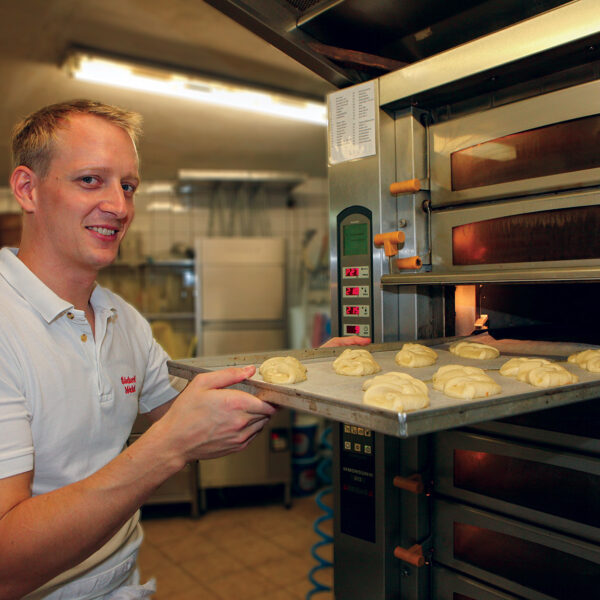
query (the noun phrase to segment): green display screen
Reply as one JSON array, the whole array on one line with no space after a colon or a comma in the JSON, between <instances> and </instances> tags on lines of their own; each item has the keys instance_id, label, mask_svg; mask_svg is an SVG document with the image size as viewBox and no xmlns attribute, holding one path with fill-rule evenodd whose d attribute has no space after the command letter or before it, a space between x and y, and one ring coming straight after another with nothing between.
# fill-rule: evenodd
<instances>
[{"instance_id":1,"label":"green display screen","mask_svg":"<svg viewBox=\"0 0 600 600\"><path fill-rule=\"evenodd\" d=\"M365 255L369 253L368 227L368 223L359 223L357 224L351 224L343 227L343 252L344 256Z\"/></svg>"}]
</instances>

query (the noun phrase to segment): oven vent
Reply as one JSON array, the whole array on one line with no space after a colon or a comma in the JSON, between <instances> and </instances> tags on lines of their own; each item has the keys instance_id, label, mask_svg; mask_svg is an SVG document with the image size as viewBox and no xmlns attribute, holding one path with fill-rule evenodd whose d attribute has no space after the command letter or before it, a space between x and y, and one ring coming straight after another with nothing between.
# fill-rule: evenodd
<instances>
[{"instance_id":1,"label":"oven vent","mask_svg":"<svg viewBox=\"0 0 600 600\"><path fill-rule=\"evenodd\" d=\"M287 0L287 3L301 13L303 13L308 10L321 3L322 3L322 0ZM323 2L326 4L328 2Z\"/></svg>"}]
</instances>

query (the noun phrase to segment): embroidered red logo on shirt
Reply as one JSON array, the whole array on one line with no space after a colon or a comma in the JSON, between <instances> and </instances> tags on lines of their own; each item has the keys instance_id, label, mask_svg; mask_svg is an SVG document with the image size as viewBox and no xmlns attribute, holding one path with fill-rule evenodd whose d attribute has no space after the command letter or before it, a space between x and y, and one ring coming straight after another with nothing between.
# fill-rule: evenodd
<instances>
[{"instance_id":1,"label":"embroidered red logo on shirt","mask_svg":"<svg viewBox=\"0 0 600 600\"><path fill-rule=\"evenodd\" d=\"M135 375L131 377L126 377L122 376L121 378L121 382L124 386L125 390L125 393L128 394L135 393L136 389L136 377Z\"/></svg>"}]
</instances>

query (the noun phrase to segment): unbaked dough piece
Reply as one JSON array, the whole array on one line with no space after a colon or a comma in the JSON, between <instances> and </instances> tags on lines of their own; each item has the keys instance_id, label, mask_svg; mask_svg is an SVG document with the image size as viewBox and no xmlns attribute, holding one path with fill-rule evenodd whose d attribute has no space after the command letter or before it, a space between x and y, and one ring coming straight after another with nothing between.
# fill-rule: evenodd
<instances>
[{"instance_id":1,"label":"unbaked dough piece","mask_svg":"<svg viewBox=\"0 0 600 600\"><path fill-rule=\"evenodd\" d=\"M307 371L306 367L299 362L296 358L289 356L284 357L273 357L265 360L259 368L259 372L265 381L270 383L287 384L297 383L307 379L306 373Z\"/></svg>"},{"instance_id":2,"label":"unbaked dough piece","mask_svg":"<svg viewBox=\"0 0 600 600\"><path fill-rule=\"evenodd\" d=\"M352 376L362 376L374 374L382 370L369 351L362 349L345 349L333 363L333 368L337 374Z\"/></svg>"},{"instance_id":3,"label":"unbaked dough piece","mask_svg":"<svg viewBox=\"0 0 600 600\"><path fill-rule=\"evenodd\" d=\"M578 377L570 372L561 365L542 358L532 358L521 357L511 359L504 364L500 370L500 374L504 376L515 378L520 381L539 387L552 387L570 384L578 382Z\"/></svg>"},{"instance_id":4,"label":"unbaked dough piece","mask_svg":"<svg viewBox=\"0 0 600 600\"><path fill-rule=\"evenodd\" d=\"M566 385L576 383L579 379L577 376L571 373L561 365L552 362L551 364L538 367L529 371L528 376L528 383L537 387L541 387L545 388Z\"/></svg>"},{"instance_id":5,"label":"unbaked dough piece","mask_svg":"<svg viewBox=\"0 0 600 600\"><path fill-rule=\"evenodd\" d=\"M450 352L460 357L482 360L489 360L498 357L501 353L495 348L485 344L475 342L461 341L453 344L448 348Z\"/></svg>"},{"instance_id":6,"label":"unbaked dough piece","mask_svg":"<svg viewBox=\"0 0 600 600\"><path fill-rule=\"evenodd\" d=\"M442 392L447 396L460 399L470 399L487 397L501 393L501 386L498 384L481 369L477 367L464 366L460 365L447 365L440 367L433 377L433 388Z\"/></svg>"},{"instance_id":7,"label":"unbaked dough piece","mask_svg":"<svg viewBox=\"0 0 600 600\"><path fill-rule=\"evenodd\" d=\"M433 365L437 360L438 356L436 352L429 347L415 343L405 343L399 352L396 354L395 359L396 363L402 366L409 367L423 367Z\"/></svg>"},{"instance_id":8,"label":"unbaked dough piece","mask_svg":"<svg viewBox=\"0 0 600 600\"><path fill-rule=\"evenodd\" d=\"M499 371L500 374L504 376L518 379L527 382L528 380L528 372L535 368L546 365L551 364L551 361L541 358L514 357L503 364Z\"/></svg>"},{"instance_id":9,"label":"unbaked dough piece","mask_svg":"<svg viewBox=\"0 0 600 600\"><path fill-rule=\"evenodd\" d=\"M584 369L594 373L600 373L600 349L589 349L573 354L568 357L568 362L576 364Z\"/></svg>"},{"instance_id":10,"label":"unbaked dough piece","mask_svg":"<svg viewBox=\"0 0 600 600\"><path fill-rule=\"evenodd\" d=\"M428 389L424 382L405 373L397 372L388 372L365 381L362 387L365 392L362 401L366 404L399 412L407 412L429 407Z\"/></svg>"}]
</instances>

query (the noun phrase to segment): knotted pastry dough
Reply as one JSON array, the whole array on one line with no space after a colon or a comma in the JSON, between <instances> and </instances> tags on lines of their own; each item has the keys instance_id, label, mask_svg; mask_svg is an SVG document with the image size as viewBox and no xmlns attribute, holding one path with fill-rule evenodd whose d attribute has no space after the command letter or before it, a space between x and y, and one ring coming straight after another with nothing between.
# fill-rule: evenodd
<instances>
[{"instance_id":1,"label":"knotted pastry dough","mask_svg":"<svg viewBox=\"0 0 600 600\"><path fill-rule=\"evenodd\" d=\"M545 388L566 385L578 382L578 377L570 372L562 366L553 362L551 364L538 367L529 371L528 382L532 385Z\"/></svg>"},{"instance_id":2,"label":"knotted pastry dough","mask_svg":"<svg viewBox=\"0 0 600 600\"><path fill-rule=\"evenodd\" d=\"M433 377L433 388L439 391L450 397L462 399L470 399L486 397L497 394L501 392L501 386L498 384L481 369L477 367L464 366L458 365L447 365L439 368Z\"/></svg>"},{"instance_id":3,"label":"knotted pastry dough","mask_svg":"<svg viewBox=\"0 0 600 600\"><path fill-rule=\"evenodd\" d=\"M591 372L600 373L600 349L590 349L568 356L568 362L576 364L582 368Z\"/></svg>"},{"instance_id":4,"label":"knotted pastry dough","mask_svg":"<svg viewBox=\"0 0 600 600\"><path fill-rule=\"evenodd\" d=\"M551 361L541 358L516 357L509 360L503 364L499 371L501 375L514 378L524 382L529 382L529 372L534 369L546 365L551 364Z\"/></svg>"},{"instance_id":5,"label":"knotted pastry dough","mask_svg":"<svg viewBox=\"0 0 600 600\"><path fill-rule=\"evenodd\" d=\"M396 354L395 359L396 363L402 366L409 367L420 367L429 366L435 363L438 357L437 353L429 347L415 343L405 343L399 352Z\"/></svg>"},{"instance_id":6,"label":"knotted pastry dough","mask_svg":"<svg viewBox=\"0 0 600 600\"><path fill-rule=\"evenodd\" d=\"M475 342L461 341L450 345L449 350L450 352L460 357L483 360L489 360L498 357L501 353L495 348L485 344Z\"/></svg>"},{"instance_id":7,"label":"knotted pastry dough","mask_svg":"<svg viewBox=\"0 0 600 600\"><path fill-rule=\"evenodd\" d=\"M288 356L286 357L273 357L268 359L263 362L259 369L260 374L266 382L284 384L298 383L307 379L306 373L307 371L306 367L299 362L295 357Z\"/></svg>"},{"instance_id":8,"label":"knotted pastry dough","mask_svg":"<svg viewBox=\"0 0 600 600\"><path fill-rule=\"evenodd\" d=\"M500 368L500 374L509 377L513 377L520 381L539 387L552 387L570 384L578 382L578 377L567 370L561 365L542 358L530 358L523 357L510 359Z\"/></svg>"},{"instance_id":9,"label":"knotted pastry dough","mask_svg":"<svg viewBox=\"0 0 600 600\"><path fill-rule=\"evenodd\" d=\"M333 368L338 375L359 376L370 375L379 372L381 368L374 359L369 351L362 349L345 349L333 363Z\"/></svg>"},{"instance_id":10,"label":"knotted pastry dough","mask_svg":"<svg viewBox=\"0 0 600 600\"><path fill-rule=\"evenodd\" d=\"M425 383L407 374L399 372L389 372L366 380L361 388L365 391L362 401L366 404L399 412L406 412L421 409L429 406L428 390Z\"/></svg>"}]
</instances>

